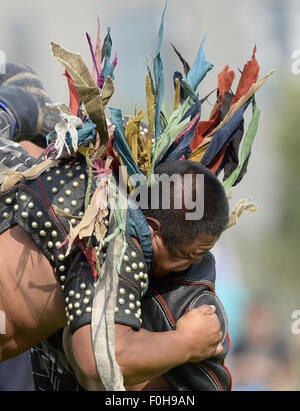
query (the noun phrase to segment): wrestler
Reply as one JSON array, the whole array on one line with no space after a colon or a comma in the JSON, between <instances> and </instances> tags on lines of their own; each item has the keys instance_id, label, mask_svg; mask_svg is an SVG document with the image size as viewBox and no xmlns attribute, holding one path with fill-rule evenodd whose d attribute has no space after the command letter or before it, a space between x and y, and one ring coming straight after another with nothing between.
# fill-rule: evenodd
<instances>
[{"instance_id":1,"label":"wrestler","mask_svg":"<svg viewBox=\"0 0 300 411\"><path fill-rule=\"evenodd\" d=\"M21 227L15 226L2 233L0 238L1 252L1 310L6 314L6 334L0 336L1 346L1 361L13 357L45 339L59 329L66 326L66 318L63 294L58 280L50 263ZM178 321L175 332L151 333L141 328L138 332L126 325L116 323L116 342L118 363L122 368L126 384L131 385L154 378L181 364L192 361L199 361L221 353L223 349L220 343L220 325L213 308L205 306L187 314ZM203 254L212 248L219 236L208 233L186 241L175 251L171 251L164 245L159 221L152 219L150 228L153 248L152 270L150 274L161 276L173 272L181 272L193 263L199 263ZM74 352L84 374L93 379L97 378L97 370L93 355L90 325L84 325L73 334L72 341ZM171 344L173 351L168 350Z\"/></svg>"},{"instance_id":2,"label":"wrestler","mask_svg":"<svg viewBox=\"0 0 300 411\"><path fill-rule=\"evenodd\" d=\"M71 334L65 337L67 357L76 359L72 366L78 365L81 373L90 380L100 381L94 357L91 334L91 315L92 297L94 280L88 262L79 246L75 246L69 258L65 258L62 243L67 231L69 220L55 214L52 206L64 204L65 208L71 208L74 215L82 213L84 194L86 190L87 175L83 159L79 156L76 163L64 162L42 173L37 179L17 184L1 193L0 249L1 267L0 309L6 314L6 333L0 336L0 361L4 361L26 350L44 340L69 323ZM201 265L201 260L215 244L228 222L228 205L225 193L217 178L205 168L187 161L179 163L184 167L180 173L205 174L206 200L205 214L201 224L186 224L183 212L178 216L174 209L167 212L169 220L145 213L153 252L148 275L142 246L136 238L128 237L128 254L121 268L118 300L116 310L116 357L123 374L125 385L133 385L146 382L160 376L177 367L187 363L199 362L222 354L223 335L215 306L206 304L180 315L176 322L175 329L159 332L149 331L141 326L140 296L146 282L128 280L128 264L134 267L136 257L145 277L164 277L171 273L181 273L193 266ZM10 118L17 119L19 133L30 130L23 127L24 122L13 104L8 107L10 90L5 89L1 96L6 108L4 114L15 114ZM135 308L129 313L123 306L121 297L124 293L134 300ZM76 308L75 303L69 301L78 294L79 306L85 305L85 312ZM171 232L170 220L177 223ZM72 192L72 187L78 189L77 193Z\"/></svg>"}]
</instances>

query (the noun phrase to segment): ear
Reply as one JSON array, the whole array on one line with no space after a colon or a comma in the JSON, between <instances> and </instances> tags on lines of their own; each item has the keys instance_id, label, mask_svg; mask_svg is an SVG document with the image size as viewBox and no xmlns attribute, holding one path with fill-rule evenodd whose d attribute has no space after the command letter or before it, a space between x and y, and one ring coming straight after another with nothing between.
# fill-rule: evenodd
<instances>
[{"instance_id":1,"label":"ear","mask_svg":"<svg viewBox=\"0 0 300 411\"><path fill-rule=\"evenodd\" d=\"M161 226L160 222L156 219L151 217L146 217L146 219L151 230L151 236L157 236L162 237L161 230Z\"/></svg>"}]
</instances>

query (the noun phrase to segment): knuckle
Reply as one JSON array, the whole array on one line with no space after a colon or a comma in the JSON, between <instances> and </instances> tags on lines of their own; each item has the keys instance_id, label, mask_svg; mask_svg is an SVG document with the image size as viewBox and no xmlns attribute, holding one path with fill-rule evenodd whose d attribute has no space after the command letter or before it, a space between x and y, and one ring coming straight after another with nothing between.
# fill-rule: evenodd
<instances>
[{"instance_id":1,"label":"knuckle","mask_svg":"<svg viewBox=\"0 0 300 411\"><path fill-rule=\"evenodd\" d=\"M214 314L210 316L210 320L212 325L216 330L219 329L220 325L220 323L218 317Z\"/></svg>"},{"instance_id":2,"label":"knuckle","mask_svg":"<svg viewBox=\"0 0 300 411\"><path fill-rule=\"evenodd\" d=\"M204 313L210 312L209 311L209 306L207 305L203 305L199 307L199 311L200 311Z\"/></svg>"}]
</instances>

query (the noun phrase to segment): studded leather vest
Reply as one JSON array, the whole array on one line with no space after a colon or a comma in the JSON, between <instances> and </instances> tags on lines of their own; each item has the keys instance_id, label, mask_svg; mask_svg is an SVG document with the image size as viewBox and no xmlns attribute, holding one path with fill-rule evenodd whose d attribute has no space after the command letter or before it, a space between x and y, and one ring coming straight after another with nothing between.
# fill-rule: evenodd
<instances>
[{"instance_id":1,"label":"studded leather vest","mask_svg":"<svg viewBox=\"0 0 300 411\"><path fill-rule=\"evenodd\" d=\"M0 233L17 224L21 226L41 250L53 267L64 293L66 306L66 314L72 332L82 326L91 322L91 315L94 290L94 278L82 244L73 245L69 256L65 256L68 244L66 240L69 233L70 224L75 227L84 212L84 203L87 186L87 173L84 159L72 163L62 163L57 166L47 170L34 180L22 180L16 185L0 192ZM145 260L139 249L129 236L126 237L128 245L120 271L119 284L115 321L139 329L141 325L141 298L147 287L148 275ZM54 205L63 211L66 215L56 214ZM105 248L100 255L100 262L105 258Z\"/></svg>"}]
</instances>

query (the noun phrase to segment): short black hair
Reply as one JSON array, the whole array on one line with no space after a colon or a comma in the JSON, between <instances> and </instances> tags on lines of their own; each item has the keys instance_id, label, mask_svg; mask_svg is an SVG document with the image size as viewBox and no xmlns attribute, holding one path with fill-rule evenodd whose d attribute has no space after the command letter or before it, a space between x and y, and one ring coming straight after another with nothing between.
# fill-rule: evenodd
<instances>
[{"instance_id":1,"label":"short black hair","mask_svg":"<svg viewBox=\"0 0 300 411\"><path fill-rule=\"evenodd\" d=\"M159 177L148 190L148 207L142 210L145 216L155 218L160 222L162 236L164 243L168 249L172 250L185 241L196 238L200 234L210 234L215 236L219 236L227 226L229 218L229 206L227 197L224 188L216 176L208 169L200 163L187 160L177 160L179 161L166 162L159 165L155 168L154 174ZM174 207L178 195L174 189L170 188L170 209L161 208L161 201L159 207L153 209L153 204L151 204L151 191L155 190L155 186L161 200L163 193L163 185L160 179L163 175L171 176L178 175L184 181L183 176L188 175L192 175L191 179L192 183L192 193L190 193L192 200L195 201L198 181L195 176L200 175L204 175L204 187L202 187L202 193L204 197L203 217L196 220L190 220L186 219L186 214L194 210L186 208L184 201L180 209Z\"/></svg>"}]
</instances>

